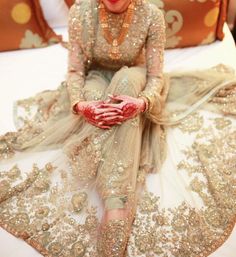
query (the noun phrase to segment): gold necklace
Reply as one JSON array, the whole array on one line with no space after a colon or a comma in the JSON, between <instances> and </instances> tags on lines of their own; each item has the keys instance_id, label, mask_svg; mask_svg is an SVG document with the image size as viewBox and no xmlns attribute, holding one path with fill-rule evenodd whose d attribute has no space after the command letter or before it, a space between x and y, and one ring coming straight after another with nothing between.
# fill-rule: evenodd
<instances>
[{"instance_id":1,"label":"gold necklace","mask_svg":"<svg viewBox=\"0 0 236 257\"><path fill-rule=\"evenodd\" d=\"M134 0L131 0L126 12L125 18L124 18L122 26L121 31L117 38L113 38L111 33L109 29L108 20L108 15L105 7L101 0L98 9L99 7L99 17L103 31L104 36L106 40L111 46L109 53L110 58L115 60L119 60L121 58L122 54L120 53L119 46L121 45L125 38L128 32L133 17L135 4L134 6Z\"/></svg>"}]
</instances>

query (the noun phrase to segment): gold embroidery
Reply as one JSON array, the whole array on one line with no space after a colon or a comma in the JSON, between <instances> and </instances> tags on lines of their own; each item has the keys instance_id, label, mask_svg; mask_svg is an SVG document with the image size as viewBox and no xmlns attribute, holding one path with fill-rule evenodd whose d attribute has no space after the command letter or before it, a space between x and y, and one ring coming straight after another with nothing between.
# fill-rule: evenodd
<instances>
[{"instance_id":1,"label":"gold embroidery","mask_svg":"<svg viewBox=\"0 0 236 257\"><path fill-rule=\"evenodd\" d=\"M223 131L215 135L211 126L205 129L204 144L200 141L204 138L200 135L192 146L185 151L186 159L179 164L178 169L182 172L186 171L191 178L190 189L198 195L204 203L204 207L198 209L188 206L185 201L174 208L160 208L160 198L145 189L138 203L138 207L130 236L128 247L132 256L144 256L157 253L161 256L187 256L192 257L207 256L223 243L233 228L235 221L236 204L234 200L236 195L235 189L228 184L236 184L235 177L236 167L235 163L236 135L235 131L230 131L230 125L223 127ZM53 197L54 193L62 198L67 181L67 176L60 176L64 181L64 186L54 192L49 190L48 177L51 173L47 171L55 166L48 162L40 171L35 165L34 172L28 176L34 178L29 184L23 182L11 192L9 181L19 178L19 168L15 166L2 176L1 194L6 196L1 199L0 218L1 226L24 239L34 247L44 253L54 256L72 256L77 255L82 256L87 253L91 256L96 256L96 249L87 243L96 235L98 226L97 209L84 205L86 198L86 192L75 193L72 199L74 205L73 210L77 213L86 208L85 212L87 216L84 222L79 224L72 216L64 213L66 209L66 201L60 203L62 211L55 208L59 197ZM64 237L60 238L62 226L66 232ZM15 192L14 200L9 198ZM25 198L17 192L24 192ZM46 201L53 206L45 206ZM208 144L207 140L214 143L214 145ZM39 198L31 197L36 194ZM118 234L123 238L124 234ZM46 199L51 199L49 203Z\"/></svg>"},{"instance_id":2,"label":"gold embroidery","mask_svg":"<svg viewBox=\"0 0 236 257\"><path fill-rule=\"evenodd\" d=\"M217 129L221 128L221 132L214 130L212 126L201 128L196 135L196 141L194 141L192 146L187 148L184 152L186 159L179 163L178 168L179 172L187 172L190 179L190 185L189 189L196 193L204 204L200 207L196 208L192 207L185 202L181 203L174 208L163 208L160 204L160 198L145 189L142 196L139 200L136 216L131 234L129 249L132 256L144 256L157 254L162 257L165 256L187 256L192 257L207 256L214 251L225 241L235 225L236 205L234 198L236 193L234 185L236 181L235 177L236 173L236 156L235 152L236 146L236 134L229 120L226 121L215 117L212 121L213 124L221 125Z\"/></svg>"},{"instance_id":3,"label":"gold embroidery","mask_svg":"<svg viewBox=\"0 0 236 257\"><path fill-rule=\"evenodd\" d=\"M10 133L7 133L3 136L0 137L0 160L5 159L6 159L10 158L14 156L15 152L14 148L12 146L13 143L15 142L17 133L12 132L8 132Z\"/></svg>"},{"instance_id":4,"label":"gold embroidery","mask_svg":"<svg viewBox=\"0 0 236 257\"><path fill-rule=\"evenodd\" d=\"M71 201L75 212L80 212L84 206L85 202L87 199L87 194L84 192L81 193L73 195L73 196Z\"/></svg>"},{"instance_id":5,"label":"gold embroidery","mask_svg":"<svg viewBox=\"0 0 236 257\"><path fill-rule=\"evenodd\" d=\"M79 180L83 183L86 184L90 180L94 179L97 173L97 169L99 164L103 159L101 148L102 148L102 142L109 136L112 131L113 130L109 130L105 133L101 133L103 134L100 136L95 134L90 137L87 138L82 142L78 145L76 144L72 150L71 148L68 152L70 153L69 159L70 157L70 163L72 171L73 173L77 175ZM92 157L93 161L91 163L91 159ZM88 165L89 162L89 167Z\"/></svg>"},{"instance_id":6,"label":"gold embroidery","mask_svg":"<svg viewBox=\"0 0 236 257\"><path fill-rule=\"evenodd\" d=\"M127 219L121 220L123 219L113 219L111 220L110 220L101 227L101 233L100 237L98 241L98 253L100 256L107 257L118 257L123 256L128 238L129 238L129 224Z\"/></svg>"},{"instance_id":7,"label":"gold embroidery","mask_svg":"<svg viewBox=\"0 0 236 257\"><path fill-rule=\"evenodd\" d=\"M190 115L181 122L178 126L178 127L181 131L186 133L186 132L190 133L199 131L202 127L203 123L203 117L201 117L199 113L195 113L191 115Z\"/></svg>"},{"instance_id":8,"label":"gold embroidery","mask_svg":"<svg viewBox=\"0 0 236 257\"><path fill-rule=\"evenodd\" d=\"M221 130L231 125L232 123L232 121L228 119L222 117L220 118L216 118L214 119L214 123L217 129Z\"/></svg>"},{"instance_id":9,"label":"gold embroidery","mask_svg":"<svg viewBox=\"0 0 236 257\"><path fill-rule=\"evenodd\" d=\"M70 256L80 257L83 257L85 254L85 249L86 249L83 243L84 242L79 241L77 242L74 244L73 244L72 248L72 252L70 253L74 254Z\"/></svg>"}]
</instances>

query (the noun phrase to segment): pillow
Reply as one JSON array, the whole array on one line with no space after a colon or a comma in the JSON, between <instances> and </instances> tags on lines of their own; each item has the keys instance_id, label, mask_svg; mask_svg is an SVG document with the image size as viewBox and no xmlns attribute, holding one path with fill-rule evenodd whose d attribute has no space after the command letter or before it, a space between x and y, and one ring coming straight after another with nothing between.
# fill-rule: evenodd
<instances>
[{"instance_id":1,"label":"pillow","mask_svg":"<svg viewBox=\"0 0 236 257\"><path fill-rule=\"evenodd\" d=\"M40 2L44 16L46 20L50 27L55 28L65 26L67 26L68 18L68 7L64 0L40 0Z\"/></svg>"},{"instance_id":2,"label":"pillow","mask_svg":"<svg viewBox=\"0 0 236 257\"><path fill-rule=\"evenodd\" d=\"M65 0L65 2L69 8L74 4L75 0Z\"/></svg>"},{"instance_id":3,"label":"pillow","mask_svg":"<svg viewBox=\"0 0 236 257\"><path fill-rule=\"evenodd\" d=\"M40 6L39 0L33 0L35 1L27 0L1 0L0 3L0 51L23 49L29 48L44 47L50 44L55 43L61 41L61 37L56 35L53 31L48 25L45 20Z\"/></svg>"},{"instance_id":4,"label":"pillow","mask_svg":"<svg viewBox=\"0 0 236 257\"><path fill-rule=\"evenodd\" d=\"M227 0L148 0L157 5L161 9L162 9L165 16L167 31L166 29L167 39L166 48L178 48L182 47L193 46L211 43L217 39L221 40L224 38L223 27L224 23L226 19L227 11Z\"/></svg>"}]
</instances>

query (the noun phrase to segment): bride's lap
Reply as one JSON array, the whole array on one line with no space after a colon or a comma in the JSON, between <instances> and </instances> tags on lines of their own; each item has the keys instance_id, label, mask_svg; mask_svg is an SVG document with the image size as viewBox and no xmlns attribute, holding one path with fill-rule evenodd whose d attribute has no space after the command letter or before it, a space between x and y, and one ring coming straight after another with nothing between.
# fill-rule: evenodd
<instances>
[{"instance_id":1,"label":"bride's lap","mask_svg":"<svg viewBox=\"0 0 236 257\"><path fill-rule=\"evenodd\" d=\"M107 157L99 165L96 176L96 181L97 189L104 203L104 206L106 210L126 208L125 203L131 204L131 198L134 198L133 194L136 186L136 177L141 144L142 118L140 115L135 118L124 122L120 125L115 125L110 129L109 136L102 144L102 154ZM110 81L102 72L95 70L90 71L85 81L84 90L86 100L103 100L108 99L108 94L127 95L137 97L140 91L144 88L146 75L145 70L139 67L124 67L114 73ZM96 130L100 137L108 131L100 128L99 130Z\"/></svg>"}]
</instances>

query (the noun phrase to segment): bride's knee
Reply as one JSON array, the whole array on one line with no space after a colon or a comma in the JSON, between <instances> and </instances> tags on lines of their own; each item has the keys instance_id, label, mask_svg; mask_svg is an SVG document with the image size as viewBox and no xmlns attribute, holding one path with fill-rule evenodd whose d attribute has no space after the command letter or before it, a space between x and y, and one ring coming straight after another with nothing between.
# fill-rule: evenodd
<instances>
[{"instance_id":1,"label":"bride's knee","mask_svg":"<svg viewBox=\"0 0 236 257\"><path fill-rule=\"evenodd\" d=\"M112 87L110 88L109 93L118 94L118 95L122 94L137 97L139 93L144 87L146 80L146 76L144 71L139 67L124 67L115 73L115 74L112 79L111 83Z\"/></svg>"}]
</instances>

